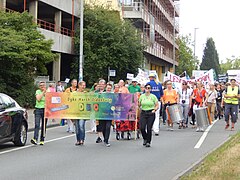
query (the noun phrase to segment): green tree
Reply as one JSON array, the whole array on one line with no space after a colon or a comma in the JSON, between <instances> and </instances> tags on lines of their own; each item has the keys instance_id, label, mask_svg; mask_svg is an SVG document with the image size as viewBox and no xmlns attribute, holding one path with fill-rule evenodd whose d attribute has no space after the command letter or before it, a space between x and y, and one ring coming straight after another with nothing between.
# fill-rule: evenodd
<instances>
[{"instance_id":1,"label":"green tree","mask_svg":"<svg viewBox=\"0 0 240 180\"><path fill-rule=\"evenodd\" d=\"M122 21L120 17L119 12L107 9L98 6L90 7L86 5L84 13L84 80L88 82L88 84L92 84L98 80L98 78L107 78L108 71L108 67L116 70L116 77L110 79L114 80L125 79L127 73L137 73L137 69L142 65L143 57L143 47L140 35L132 25L127 21ZM72 66L72 73L71 77L78 77L78 63L80 59L76 58ZM76 32L75 45L76 53L79 54L79 39L78 32Z\"/></svg>"},{"instance_id":2,"label":"green tree","mask_svg":"<svg viewBox=\"0 0 240 180\"><path fill-rule=\"evenodd\" d=\"M190 36L179 36L178 40L177 38L177 43L179 47L179 50L177 55L179 60L179 63L176 69L176 74L180 74L185 71L187 72L187 74L191 76L192 72L192 70L195 70L197 68L198 62L197 60L194 60L194 57L192 49L190 48L191 44L191 40Z\"/></svg>"},{"instance_id":3,"label":"green tree","mask_svg":"<svg viewBox=\"0 0 240 180\"><path fill-rule=\"evenodd\" d=\"M226 74L227 72L227 70L238 69L240 69L240 59L239 57L235 58L234 56L231 58L227 58L225 62L222 61L220 65L221 71L222 74Z\"/></svg>"},{"instance_id":4,"label":"green tree","mask_svg":"<svg viewBox=\"0 0 240 180\"><path fill-rule=\"evenodd\" d=\"M45 67L46 63L53 61L54 57L55 57L51 50L52 41L48 40L49 41L45 40L44 36L37 30L37 25L33 22L33 18L27 13L6 13L0 10L0 62L1 66L0 71L0 91L5 93L11 96L17 100L21 105L33 104L34 98L34 76L40 74L46 74L47 71Z\"/></svg>"},{"instance_id":5,"label":"green tree","mask_svg":"<svg viewBox=\"0 0 240 180\"><path fill-rule=\"evenodd\" d=\"M216 73L217 76L220 72L219 56L218 55L213 38L208 38L207 41L204 51L204 52L201 65L200 64L200 69L203 70L207 70L214 69Z\"/></svg>"}]
</instances>

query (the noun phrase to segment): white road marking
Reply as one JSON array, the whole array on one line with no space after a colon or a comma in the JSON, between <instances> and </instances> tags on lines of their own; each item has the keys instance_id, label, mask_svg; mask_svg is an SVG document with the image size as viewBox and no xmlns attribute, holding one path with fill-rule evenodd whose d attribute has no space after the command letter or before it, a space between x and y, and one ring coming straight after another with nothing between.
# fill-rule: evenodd
<instances>
[{"instance_id":1,"label":"white road marking","mask_svg":"<svg viewBox=\"0 0 240 180\"><path fill-rule=\"evenodd\" d=\"M209 126L208 127L203 134L195 146L194 149L196 149L200 148L204 141L207 136L208 133L212 127L218 120L216 120Z\"/></svg>"},{"instance_id":2,"label":"white road marking","mask_svg":"<svg viewBox=\"0 0 240 180\"><path fill-rule=\"evenodd\" d=\"M31 145L27 145L25 146L12 149L0 152L0 155L12 152L17 151L24 149L26 149L37 145L29 144ZM69 135L53 139L46 141L45 142L45 143L49 143L52 142L57 141L71 137L76 136L75 134L70 134L72 135ZM86 133L90 132L92 131L86 131Z\"/></svg>"}]
</instances>

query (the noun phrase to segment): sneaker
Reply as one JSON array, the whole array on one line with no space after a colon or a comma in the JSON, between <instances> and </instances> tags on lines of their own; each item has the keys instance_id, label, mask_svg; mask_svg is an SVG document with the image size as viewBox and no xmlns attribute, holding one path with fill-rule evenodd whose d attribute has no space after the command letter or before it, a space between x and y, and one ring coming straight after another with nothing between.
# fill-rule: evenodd
<instances>
[{"instance_id":1,"label":"sneaker","mask_svg":"<svg viewBox=\"0 0 240 180\"><path fill-rule=\"evenodd\" d=\"M108 143L105 143L106 148L107 147L110 147L110 143L106 142Z\"/></svg>"},{"instance_id":2,"label":"sneaker","mask_svg":"<svg viewBox=\"0 0 240 180\"><path fill-rule=\"evenodd\" d=\"M96 141L96 143L101 143L102 141L102 140L99 136Z\"/></svg>"},{"instance_id":3,"label":"sneaker","mask_svg":"<svg viewBox=\"0 0 240 180\"><path fill-rule=\"evenodd\" d=\"M30 142L35 145L37 145L37 140L33 138L32 138Z\"/></svg>"},{"instance_id":4,"label":"sneaker","mask_svg":"<svg viewBox=\"0 0 240 180\"><path fill-rule=\"evenodd\" d=\"M197 127L196 132L200 132L200 128Z\"/></svg>"},{"instance_id":5,"label":"sneaker","mask_svg":"<svg viewBox=\"0 0 240 180\"><path fill-rule=\"evenodd\" d=\"M200 128L200 132L204 132L204 128Z\"/></svg>"},{"instance_id":6,"label":"sneaker","mask_svg":"<svg viewBox=\"0 0 240 180\"><path fill-rule=\"evenodd\" d=\"M175 131L174 130L172 127L168 129L171 131Z\"/></svg>"},{"instance_id":7,"label":"sneaker","mask_svg":"<svg viewBox=\"0 0 240 180\"><path fill-rule=\"evenodd\" d=\"M144 147L151 147L150 144L151 143L146 143L146 146Z\"/></svg>"},{"instance_id":8,"label":"sneaker","mask_svg":"<svg viewBox=\"0 0 240 180\"><path fill-rule=\"evenodd\" d=\"M143 142L143 146L146 146L147 142L145 139Z\"/></svg>"},{"instance_id":9,"label":"sneaker","mask_svg":"<svg viewBox=\"0 0 240 180\"><path fill-rule=\"evenodd\" d=\"M40 141L40 145L44 145L44 141Z\"/></svg>"},{"instance_id":10,"label":"sneaker","mask_svg":"<svg viewBox=\"0 0 240 180\"><path fill-rule=\"evenodd\" d=\"M155 133L155 136L159 136L159 133Z\"/></svg>"}]
</instances>

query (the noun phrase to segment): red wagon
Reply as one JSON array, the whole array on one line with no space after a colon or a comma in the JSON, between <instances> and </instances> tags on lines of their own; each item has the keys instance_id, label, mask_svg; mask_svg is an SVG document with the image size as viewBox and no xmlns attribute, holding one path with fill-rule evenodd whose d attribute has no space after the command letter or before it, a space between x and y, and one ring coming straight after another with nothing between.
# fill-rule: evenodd
<instances>
[{"instance_id":1,"label":"red wagon","mask_svg":"<svg viewBox=\"0 0 240 180\"><path fill-rule=\"evenodd\" d=\"M140 136L139 124L138 119L136 123L136 121L123 120L125 121L121 120L117 120L115 121L116 127L116 139L119 140L120 140L120 136L123 140L124 138L125 131L127 134L127 139L130 140L131 138L131 132L134 132L136 128L137 133L137 137L139 140Z\"/></svg>"}]
</instances>

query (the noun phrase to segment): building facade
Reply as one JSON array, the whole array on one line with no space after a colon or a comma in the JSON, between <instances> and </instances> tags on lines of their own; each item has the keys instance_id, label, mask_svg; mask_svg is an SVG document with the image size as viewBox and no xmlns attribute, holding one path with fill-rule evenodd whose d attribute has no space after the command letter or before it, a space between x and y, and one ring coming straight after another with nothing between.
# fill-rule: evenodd
<instances>
[{"instance_id":1,"label":"building facade","mask_svg":"<svg viewBox=\"0 0 240 180\"><path fill-rule=\"evenodd\" d=\"M75 55L74 52L74 45L73 40L75 27L80 15L79 13L80 4L80 0L0 0L0 8L9 11L13 11L22 12L27 11L34 17L34 21L39 25L39 29L44 36L48 39L52 39L54 43L51 50L59 56L51 63L47 65L48 73L50 80L56 81L61 80L65 80L65 78L69 77L70 71L70 65Z\"/></svg>"},{"instance_id":2,"label":"building facade","mask_svg":"<svg viewBox=\"0 0 240 180\"><path fill-rule=\"evenodd\" d=\"M176 56L176 52L178 51L178 47L175 42L176 42L176 36L179 32L179 26L178 22L179 14L179 9L177 4L175 4L174 0L118 0L122 8L122 15L124 19L128 19L138 28L142 35L143 42L146 46L144 53L144 63L143 68L145 69L156 70L160 80L162 81L164 76L165 72L169 71L173 72L178 64Z\"/></svg>"}]
</instances>

